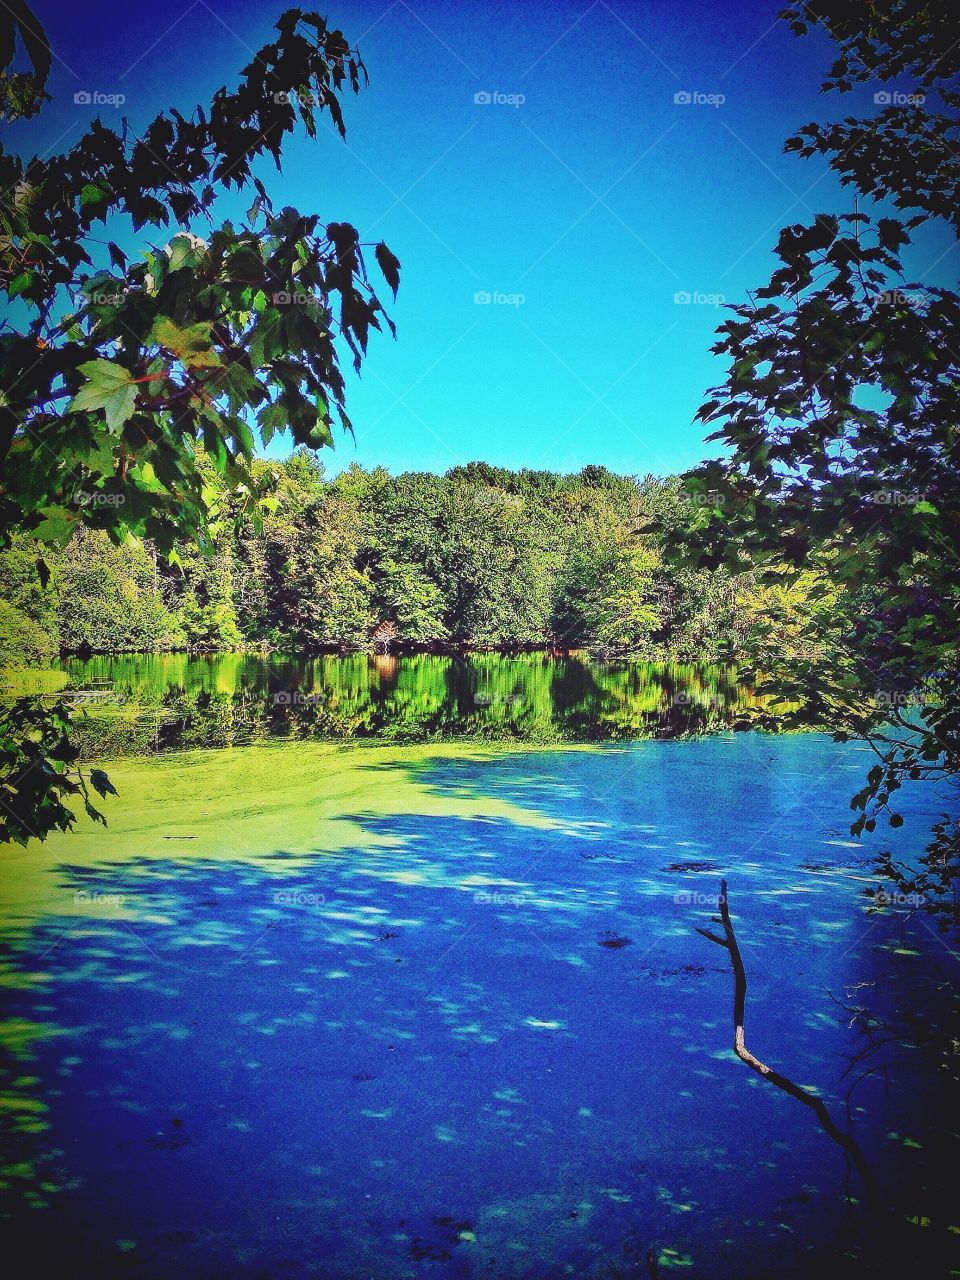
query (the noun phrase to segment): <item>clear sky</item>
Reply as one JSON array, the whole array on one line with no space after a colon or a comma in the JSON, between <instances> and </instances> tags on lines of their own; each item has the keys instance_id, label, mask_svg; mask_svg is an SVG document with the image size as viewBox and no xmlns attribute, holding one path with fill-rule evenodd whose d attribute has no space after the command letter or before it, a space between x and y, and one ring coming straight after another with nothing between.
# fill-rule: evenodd
<instances>
[{"instance_id":1,"label":"clear sky","mask_svg":"<svg viewBox=\"0 0 960 1280\"><path fill-rule=\"evenodd\" d=\"M317 142L289 142L282 177L267 162L259 170L276 202L356 225L365 240L385 239L402 263L397 342L374 334L361 380L349 375L349 407L358 439L341 435L326 464L438 470L479 457L499 465L574 470L593 462L627 473L666 472L692 465L707 452L692 414L723 368L708 352L723 300L734 302L767 279L780 226L852 207L823 162L783 155L782 142L802 122L876 111L873 86L842 98L817 92L833 48L824 37L797 39L776 18L781 0L556 0L546 3L445 0L332 0L320 10L362 48L371 86L346 104L347 143L327 127ZM37 120L7 130L6 144L27 152L61 151L78 137L96 109L73 104L77 90L125 95L123 107L100 106L105 123L127 115L134 130L169 105L188 113L222 84L232 84L284 5L258 0L157 0L145 6L113 0L34 0L57 54L50 86L56 102ZM918 245L911 264L916 279L939 284L957 272L948 237L930 233Z\"/></svg>"}]
</instances>

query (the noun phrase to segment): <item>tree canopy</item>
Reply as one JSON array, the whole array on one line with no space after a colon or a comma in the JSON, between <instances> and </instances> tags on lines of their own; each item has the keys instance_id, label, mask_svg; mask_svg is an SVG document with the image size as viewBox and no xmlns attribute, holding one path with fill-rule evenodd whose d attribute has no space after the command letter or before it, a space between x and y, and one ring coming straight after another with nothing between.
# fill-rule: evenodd
<instances>
[{"instance_id":1,"label":"tree canopy","mask_svg":"<svg viewBox=\"0 0 960 1280\"><path fill-rule=\"evenodd\" d=\"M777 268L720 327L714 352L727 361L727 374L698 412L726 454L686 476L689 491L718 495L692 530L676 530L670 544L685 563L754 570L765 584L783 582L785 560L795 576L813 573L825 604L806 618L807 644L785 650L772 643L764 651L768 689L787 702L803 702L840 735L866 736L878 755L865 786L853 799L855 832L873 828L881 815L900 825L890 799L906 777L957 777L960 760L960 541L960 454L956 430L960 408L960 296L909 277L902 262L916 228L938 219L956 229L956 154L950 143L960 126L955 24L945 9L912 0L879 0L871 4L793 5L785 15L799 34L820 23L842 46L822 88L844 94L856 82L886 83L909 75L916 87L869 118L803 126L786 144L787 150L824 155L858 197L853 210L782 229L776 248ZM927 891L929 908L939 913L959 869L957 824L945 815L918 881L887 862L884 869ZM894 95L878 91L880 105Z\"/></svg>"},{"instance_id":2,"label":"tree canopy","mask_svg":"<svg viewBox=\"0 0 960 1280\"><path fill-rule=\"evenodd\" d=\"M254 510L262 496L250 469L257 447L285 428L297 443L330 444L335 420L349 430L341 352L359 369L371 329L394 328L368 275L365 247L353 226L287 207L277 209L256 168L268 156L281 169L284 141L297 129L313 139L323 112L345 134L341 97L367 82L360 53L319 15L290 8L276 22L276 38L257 52L233 89L219 88L206 105L163 112L138 134L95 121L68 153L28 159L0 149L0 287L8 303L0 337L0 535L28 532L42 543L62 547L79 528L102 531L115 542L144 536L168 556L179 537L209 550L223 514L210 483L211 471ZM18 729L26 712L19 707L0 718L0 747L5 813L15 815L0 831L17 839L71 824L72 815L59 799L84 785L63 756L35 755ZM8 121L30 116L43 105L51 44L21 0L0 14L1 112ZM108 224L144 233L143 251L134 260L103 234ZM248 190L253 198L244 220L221 220L217 211L223 194ZM388 287L396 294L400 262L381 242L372 253ZM44 790L39 802L24 783L28 774ZM32 66L16 70L21 43ZM41 554L37 569L44 580L50 570ZM69 710L61 705L54 713L66 725Z\"/></svg>"},{"instance_id":3,"label":"tree canopy","mask_svg":"<svg viewBox=\"0 0 960 1280\"><path fill-rule=\"evenodd\" d=\"M103 530L79 530L62 549L45 550L51 575L48 591L38 590L33 565L43 545L21 533L0 557L0 586L8 603L9 656L25 663L38 652L101 653L260 648L303 654L370 649L377 626L387 625L395 646L445 648L583 647L607 655L669 661L741 661L755 615L753 578L720 568L678 572L664 560L661 537L639 532L640 522L658 512L664 522L687 522L696 515L676 479L607 476L599 486L592 467L571 475L466 465L440 475L351 468L328 480L316 453L303 449L282 463L260 460L252 465L253 480L271 493L270 509L254 521L218 476L208 481L225 516L215 556L205 556L186 540L174 543L172 562L150 539L113 546ZM805 597L802 591L782 597L784 618L790 617Z\"/></svg>"}]
</instances>

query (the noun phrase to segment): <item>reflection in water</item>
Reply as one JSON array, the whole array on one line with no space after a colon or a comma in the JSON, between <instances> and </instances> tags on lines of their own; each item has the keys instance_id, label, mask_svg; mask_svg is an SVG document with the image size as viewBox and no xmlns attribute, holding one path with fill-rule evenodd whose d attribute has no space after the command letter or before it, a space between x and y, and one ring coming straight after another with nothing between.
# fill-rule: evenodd
<instances>
[{"instance_id":1,"label":"reflection in water","mask_svg":"<svg viewBox=\"0 0 960 1280\"><path fill-rule=\"evenodd\" d=\"M74 688L86 690L82 735L86 754L113 755L173 748L239 745L276 737L333 739L369 737L404 742L463 737L541 742L680 737L732 727L759 700L737 682L734 668L625 662L596 663L577 655L558 658L541 654L397 657L381 655L299 659L231 654L206 658L136 656L69 661L66 665Z\"/></svg>"}]
</instances>

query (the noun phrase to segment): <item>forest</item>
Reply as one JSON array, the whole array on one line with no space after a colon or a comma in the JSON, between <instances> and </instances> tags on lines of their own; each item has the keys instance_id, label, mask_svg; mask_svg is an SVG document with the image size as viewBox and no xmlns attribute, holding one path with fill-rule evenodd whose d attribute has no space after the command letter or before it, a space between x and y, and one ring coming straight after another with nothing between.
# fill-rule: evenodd
<instances>
[{"instance_id":1,"label":"forest","mask_svg":"<svg viewBox=\"0 0 960 1280\"><path fill-rule=\"evenodd\" d=\"M783 644L810 587L802 577L772 590L749 572L676 566L663 555L666 535L690 530L715 496L688 493L677 478L625 477L593 465L572 476L532 470L511 471L475 461L439 475L351 467L329 480L315 452L301 448L283 463L256 462L256 478L263 494L257 519L245 518L241 498L222 489L215 500L223 507L213 553L183 540L165 557L148 540L114 543L101 528L82 528L52 554L29 536L18 536L0 556L0 638L9 657L28 663L64 653L227 651L250 647L305 654L385 647L585 648L602 653L666 661L744 661L756 652L755 624L776 614L776 641ZM48 590L41 589L34 565L44 549L51 577Z\"/></svg>"}]
</instances>

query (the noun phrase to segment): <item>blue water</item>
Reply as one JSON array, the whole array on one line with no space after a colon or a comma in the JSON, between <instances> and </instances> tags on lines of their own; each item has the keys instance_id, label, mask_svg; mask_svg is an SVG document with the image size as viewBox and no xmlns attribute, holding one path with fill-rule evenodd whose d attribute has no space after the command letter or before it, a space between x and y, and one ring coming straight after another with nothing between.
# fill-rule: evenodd
<instances>
[{"instance_id":1,"label":"blue water","mask_svg":"<svg viewBox=\"0 0 960 1280\"><path fill-rule=\"evenodd\" d=\"M664 1275L745 1278L839 1273L878 1229L843 1193L861 1194L841 1152L802 1105L761 1081L732 1056L732 985L725 952L693 932L708 921L724 874L748 976L747 1044L799 1083L818 1088L839 1119L856 1072L844 1075L863 1040L838 1004L852 990L882 1014L930 1004L939 984L956 980L956 960L921 912L864 913L870 853L883 845L914 854L946 798L920 786L903 795L904 828L852 845L849 803L867 757L818 735L755 736L441 758L373 768L414 769L431 792L516 804L548 821L540 828L501 817L350 813L371 840L318 857L291 881L280 822L275 854L259 865L219 858L138 859L58 870L64 887L136 894L141 918L73 928L53 916L9 936L9 970L43 978L7 992L7 1014L55 1031L6 1067L15 1092L42 1100L48 1129L12 1135L11 1156L34 1171L10 1178L7 1226L16 1245L32 1249L31 1273L61 1276L453 1278L649 1275L648 1250ZM936 1218L940 1161L949 1157L937 1075L906 1050L907 1064L865 1078L851 1099L854 1132L888 1193Z\"/></svg>"}]
</instances>

